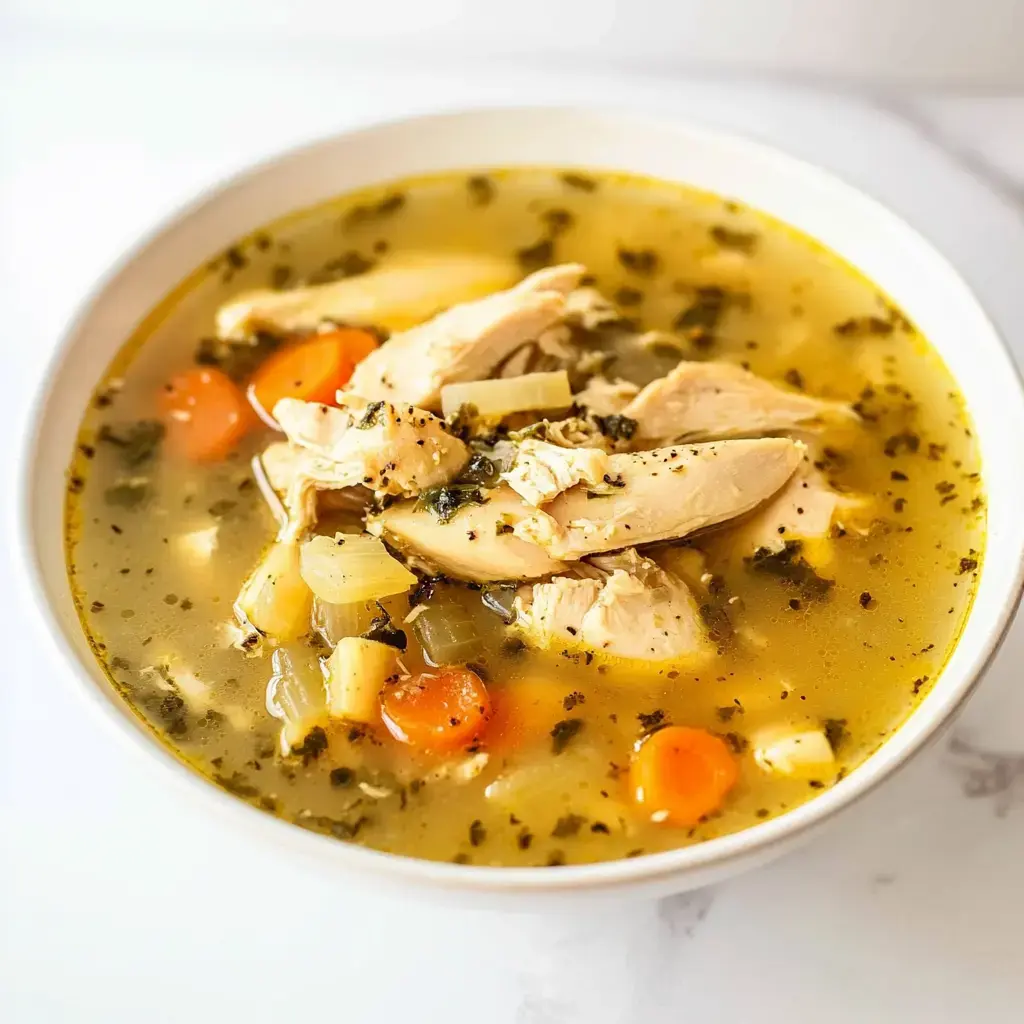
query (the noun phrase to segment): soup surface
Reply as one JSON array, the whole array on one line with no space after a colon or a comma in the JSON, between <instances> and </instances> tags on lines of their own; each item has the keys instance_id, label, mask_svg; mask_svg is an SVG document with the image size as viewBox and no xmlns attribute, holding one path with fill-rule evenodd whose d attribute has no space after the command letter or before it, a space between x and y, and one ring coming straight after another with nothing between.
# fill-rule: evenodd
<instances>
[{"instance_id":1,"label":"soup surface","mask_svg":"<svg viewBox=\"0 0 1024 1024\"><path fill-rule=\"evenodd\" d=\"M226 791L300 826L380 850L480 865L556 865L629 857L708 840L783 813L843 779L898 727L940 673L970 606L986 518L978 456L960 394L938 357L877 288L812 241L754 211L682 186L622 175L520 169L404 181L303 212L240 241L179 287L126 344L86 412L68 481L68 568L84 626L117 691L177 755Z\"/></svg>"}]
</instances>

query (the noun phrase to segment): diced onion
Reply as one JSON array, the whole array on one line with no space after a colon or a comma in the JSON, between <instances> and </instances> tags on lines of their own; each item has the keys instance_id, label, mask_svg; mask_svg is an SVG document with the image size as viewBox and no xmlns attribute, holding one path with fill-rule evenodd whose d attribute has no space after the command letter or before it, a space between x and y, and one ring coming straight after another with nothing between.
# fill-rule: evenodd
<instances>
[{"instance_id":1,"label":"diced onion","mask_svg":"<svg viewBox=\"0 0 1024 1024\"><path fill-rule=\"evenodd\" d=\"M300 555L295 543L279 542L271 547L255 571L243 587L236 604L236 611L250 624L262 633L283 641L296 639L309 629L312 595L300 572Z\"/></svg>"},{"instance_id":2,"label":"diced onion","mask_svg":"<svg viewBox=\"0 0 1024 1024\"><path fill-rule=\"evenodd\" d=\"M456 414L465 405L473 406L481 417L502 416L521 411L557 409L567 408L573 402L567 371L560 370L552 372L532 373L505 379L452 383L441 388L442 411L445 417Z\"/></svg>"},{"instance_id":3,"label":"diced onion","mask_svg":"<svg viewBox=\"0 0 1024 1024\"><path fill-rule=\"evenodd\" d=\"M314 598L312 619L314 627L328 644L333 647L344 637L358 636L368 629L374 617L380 614L374 602L356 602L345 604L334 604Z\"/></svg>"},{"instance_id":4,"label":"diced onion","mask_svg":"<svg viewBox=\"0 0 1024 1024\"><path fill-rule=\"evenodd\" d=\"M280 648L274 651L272 658L273 674L268 684L266 695L266 708L272 716L282 721L281 744L282 753L287 755L295 747L300 746L313 727L325 724L327 717L327 693L323 680L299 673L287 651Z\"/></svg>"},{"instance_id":5,"label":"diced onion","mask_svg":"<svg viewBox=\"0 0 1024 1024\"><path fill-rule=\"evenodd\" d=\"M764 732L754 738L754 757L756 762L764 771L793 778L814 778L834 770L835 760L832 748L824 732L818 729L785 729L781 728Z\"/></svg>"},{"instance_id":6,"label":"diced onion","mask_svg":"<svg viewBox=\"0 0 1024 1024\"><path fill-rule=\"evenodd\" d=\"M442 585L437 587L411 624L423 650L425 660L433 667L456 664L464 664L477 658L490 638L494 638L504 628L501 620L483 605L475 595L460 588Z\"/></svg>"},{"instance_id":7,"label":"diced onion","mask_svg":"<svg viewBox=\"0 0 1024 1024\"><path fill-rule=\"evenodd\" d=\"M338 641L334 651L324 665L327 683L329 712L331 716L367 724L376 721L379 715L377 699L384 684L398 673L398 651L389 645L360 637L344 637Z\"/></svg>"},{"instance_id":8,"label":"diced onion","mask_svg":"<svg viewBox=\"0 0 1024 1024\"><path fill-rule=\"evenodd\" d=\"M300 567L302 578L317 597L331 604L342 605L374 600L405 592L417 582L416 577L390 554L379 539L364 535L337 534L334 538L319 535L301 545Z\"/></svg>"}]
</instances>

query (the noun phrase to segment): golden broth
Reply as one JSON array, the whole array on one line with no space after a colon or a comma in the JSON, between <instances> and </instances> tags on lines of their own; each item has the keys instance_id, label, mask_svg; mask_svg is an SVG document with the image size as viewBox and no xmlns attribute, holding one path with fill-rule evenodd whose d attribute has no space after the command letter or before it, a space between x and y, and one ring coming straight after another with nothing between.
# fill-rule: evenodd
<instances>
[{"instance_id":1,"label":"golden broth","mask_svg":"<svg viewBox=\"0 0 1024 1024\"><path fill-rule=\"evenodd\" d=\"M177 291L128 343L87 411L69 480L67 560L84 627L118 691L178 756L231 792L300 825L383 850L475 864L537 865L596 861L673 848L741 829L800 804L861 763L903 721L940 672L969 609L985 524L978 455L956 386L938 357L877 289L820 246L763 215L686 187L627 176L517 170L472 177L455 174L404 182L296 214L238 244ZM415 756L382 732L335 726L325 752L282 758L264 697L271 672L269 654L249 658L228 644L233 600L277 527L252 480L249 461L274 435L254 432L226 462L196 466L146 454L148 439L130 424L154 418L155 396L168 375L188 366L219 305L241 290L336 275L407 252L438 251L517 255L525 270L562 260L584 262L603 292L646 329L668 330L701 299L697 287L718 286L728 298L710 341L691 329L680 351L654 350L614 365L614 374L643 384L668 371L680 357L731 361L815 395L856 402L861 424L818 435L817 460L836 487L872 497L871 528L830 538L822 574L835 582L824 599L807 599L783 579L753 572L726 527L658 555L669 568L696 547L733 601L724 605L732 636L701 670L584 659L577 651L510 651L496 616L478 658L506 737L472 762ZM652 823L631 806L626 770L633 745L646 730L665 722L698 726L726 735L739 763L740 779L721 810L690 829ZM761 728L828 723L839 770L829 778L794 780L767 773L752 758L751 740ZM313 639L289 647L296 664L315 675L326 650ZM386 603L397 622L409 608L402 596ZM409 670L422 664L410 629ZM477 606L479 593L458 587L459 599ZM584 723L562 745L567 719ZM511 713L527 718L522 731L507 727Z\"/></svg>"}]
</instances>

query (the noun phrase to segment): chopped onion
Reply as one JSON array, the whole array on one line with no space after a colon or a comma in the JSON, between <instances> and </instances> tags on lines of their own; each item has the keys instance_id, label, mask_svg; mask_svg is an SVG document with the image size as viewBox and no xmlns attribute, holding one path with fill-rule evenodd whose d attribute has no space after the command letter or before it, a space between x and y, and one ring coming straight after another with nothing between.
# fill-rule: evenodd
<instances>
[{"instance_id":1,"label":"chopped onion","mask_svg":"<svg viewBox=\"0 0 1024 1024\"><path fill-rule=\"evenodd\" d=\"M336 534L334 538L319 535L302 544L300 565L302 578L317 597L330 604L341 605L374 600L405 592L417 582L416 577L390 554L379 539L365 535Z\"/></svg>"},{"instance_id":2,"label":"chopped onion","mask_svg":"<svg viewBox=\"0 0 1024 1024\"><path fill-rule=\"evenodd\" d=\"M296 670L291 657L285 649L280 648L274 651L272 658L273 672L266 691L266 706L269 713L284 723L281 732L281 750L286 756L295 747L300 746L313 727L325 724L327 717L327 692L323 680L301 674Z\"/></svg>"},{"instance_id":3,"label":"chopped onion","mask_svg":"<svg viewBox=\"0 0 1024 1024\"><path fill-rule=\"evenodd\" d=\"M242 619L262 633L283 641L296 639L308 630L312 599L312 595L300 572L300 558L298 548L294 543L278 542L271 547L255 571L243 587L235 606L236 611Z\"/></svg>"},{"instance_id":4,"label":"chopped onion","mask_svg":"<svg viewBox=\"0 0 1024 1024\"><path fill-rule=\"evenodd\" d=\"M333 647L342 639L346 637L359 636L369 628L373 619L379 612L374 602L356 602L345 604L333 604L315 597L313 605L313 625L327 643Z\"/></svg>"},{"instance_id":5,"label":"chopped onion","mask_svg":"<svg viewBox=\"0 0 1024 1024\"><path fill-rule=\"evenodd\" d=\"M398 652L394 647L372 640L352 636L340 639L324 667L327 684L329 713L333 717L369 724L379 719L378 700L380 691L389 678L396 676L398 669Z\"/></svg>"},{"instance_id":6,"label":"chopped onion","mask_svg":"<svg viewBox=\"0 0 1024 1024\"><path fill-rule=\"evenodd\" d=\"M503 416L514 412L536 410L563 409L571 405L573 401L567 371L560 370L552 372L534 373L503 379L453 383L441 388L442 411L445 417L456 414L464 406L473 406L480 417Z\"/></svg>"},{"instance_id":7,"label":"chopped onion","mask_svg":"<svg viewBox=\"0 0 1024 1024\"><path fill-rule=\"evenodd\" d=\"M481 641L476 624L464 606L459 602L438 600L426 606L421 614L414 620L412 627L423 649L425 660L432 666L464 663L473 659L481 652Z\"/></svg>"},{"instance_id":8,"label":"chopped onion","mask_svg":"<svg viewBox=\"0 0 1024 1024\"><path fill-rule=\"evenodd\" d=\"M481 599L484 606L499 616L505 624L510 624L515 621L517 614L515 602L517 587L513 585L496 585L484 589L481 595Z\"/></svg>"}]
</instances>

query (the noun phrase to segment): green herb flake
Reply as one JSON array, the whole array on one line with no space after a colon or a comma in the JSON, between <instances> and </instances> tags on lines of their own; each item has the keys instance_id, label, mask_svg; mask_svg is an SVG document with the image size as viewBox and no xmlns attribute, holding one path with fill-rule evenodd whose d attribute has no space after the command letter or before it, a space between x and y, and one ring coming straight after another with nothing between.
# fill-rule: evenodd
<instances>
[{"instance_id":1,"label":"green herb flake","mask_svg":"<svg viewBox=\"0 0 1024 1024\"><path fill-rule=\"evenodd\" d=\"M376 203L355 205L342 218L342 227L351 228L367 222L387 218L395 214L406 205L406 197L403 193L396 192L387 195Z\"/></svg>"},{"instance_id":2,"label":"green herb flake","mask_svg":"<svg viewBox=\"0 0 1024 1024\"><path fill-rule=\"evenodd\" d=\"M213 774L213 780L224 789L230 793L243 798L250 799L260 795L259 789L250 783L243 773L234 770L229 777L219 773Z\"/></svg>"},{"instance_id":3,"label":"green herb flake","mask_svg":"<svg viewBox=\"0 0 1024 1024\"><path fill-rule=\"evenodd\" d=\"M314 726L298 746L293 746L291 750L292 754L301 758L304 766L319 758L320 754L328 748L328 740L325 730L319 726Z\"/></svg>"},{"instance_id":4,"label":"green herb flake","mask_svg":"<svg viewBox=\"0 0 1024 1024\"><path fill-rule=\"evenodd\" d=\"M141 420L123 429L119 434L107 426L101 427L97 435L97 441L109 444L119 449L122 461L128 467L134 469L144 464L155 456L165 435L164 425L158 421Z\"/></svg>"},{"instance_id":5,"label":"green herb flake","mask_svg":"<svg viewBox=\"0 0 1024 1024\"><path fill-rule=\"evenodd\" d=\"M838 753L840 749L849 738L849 733L846 727L847 723L847 719L834 718L830 718L823 721L823 727L826 738L833 752Z\"/></svg>"},{"instance_id":6,"label":"green herb flake","mask_svg":"<svg viewBox=\"0 0 1024 1024\"><path fill-rule=\"evenodd\" d=\"M809 600L825 599L835 582L820 576L801 554L802 546L800 541L788 540L782 549L775 551L763 547L758 549L752 557L745 560L747 566L753 573L775 577L786 585L796 588L802 597Z\"/></svg>"},{"instance_id":7,"label":"green herb flake","mask_svg":"<svg viewBox=\"0 0 1024 1024\"><path fill-rule=\"evenodd\" d=\"M656 730L664 725L666 717L664 710L660 709L656 709L649 713L638 713L637 718L644 732L651 732Z\"/></svg>"},{"instance_id":8,"label":"green herb flake","mask_svg":"<svg viewBox=\"0 0 1024 1024\"><path fill-rule=\"evenodd\" d=\"M488 500L477 485L444 485L421 492L417 506L428 511L442 524L448 524L464 506L471 505L484 505Z\"/></svg>"},{"instance_id":9,"label":"green herb flake","mask_svg":"<svg viewBox=\"0 0 1024 1024\"><path fill-rule=\"evenodd\" d=\"M517 249L515 255L522 269L526 272L533 272L551 264L554 260L555 254L555 248L553 240L549 238L545 238L533 244Z\"/></svg>"},{"instance_id":10,"label":"green herb flake","mask_svg":"<svg viewBox=\"0 0 1024 1024\"><path fill-rule=\"evenodd\" d=\"M588 821L584 816L574 813L570 813L560 817L557 821L552 830L551 835L554 838L567 838L577 835L583 825Z\"/></svg>"},{"instance_id":11,"label":"green herb flake","mask_svg":"<svg viewBox=\"0 0 1024 1024\"><path fill-rule=\"evenodd\" d=\"M496 191L494 180L485 175L473 175L466 179L466 187L472 204L479 207L487 206L493 201Z\"/></svg>"},{"instance_id":12,"label":"green herb flake","mask_svg":"<svg viewBox=\"0 0 1024 1024\"><path fill-rule=\"evenodd\" d=\"M729 292L716 285L698 287L695 291L694 301L679 314L672 323L675 329L685 333L698 347L706 347L712 344L721 321L731 301Z\"/></svg>"},{"instance_id":13,"label":"green herb flake","mask_svg":"<svg viewBox=\"0 0 1024 1024\"><path fill-rule=\"evenodd\" d=\"M140 507L149 496L148 483L128 481L124 483L117 484L104 490L104 502L110 506L130 510Z\"/></svg>"},{"instance_id":14,"label":"green herb flake","mask_svg":"<svg viewBox=\"0 0 1024 1024\"><path fill-rule=\"evenodd\" d=\"M500 473L499 469L491 459L481 453L473 455L459 477L460 482L463 482L491 487L495 486L498 482Z\"/></svg>"},{"instance_id":15,"label":"green herb flake","mask_svg":"<svg viewBox=\"0 0 1024 1024\"><path fill-rule=\"evenodd\" d=\"M641 304L644 297L643 292L635 288L627 286L624 286L617 289L614 295L614 301L619 305L625 307L634 307Z\"/></svg>"},{"instance_id":16,"label":"green herb flake","mask_svg":"<svg viewBox=\"0 0 1024 1024\"><path fill-rule=\"evenodd\" d=\"M620 246L617 252L617 258L619 262L626 270L637 275L647 277L653 276L660 267L660 257L653 249L630 249Z\"/></svg>"},{"instance_id":17,"label":"green herb flake","mask_svg":"<svg viewBox=\"0 0 1024 1024\"><path fill-rule=\"evenodd\" d=\"M638 421L620 414L610 414L606 416L593 415L593 418L598 428L603 435L613 441L628 440L632 439L638 429Z\"/></svg>"},{"instance_id":18,"label":"green herb flake","mask_svg":"<svg viewBox=\"0 0 1024 1024\"><path fill-rule=\"evenodd\" d=\"M372 619L370 627L365 633L361 634L362 638L385 644L393 647L400 651L406 651L408 644L408 639L406 633L394 625L390 616L378 601L378 608L380 614Z\"/></svg>"},{"instance_id":19,"label":"green herb flake","mask_svg":"<svg viewBox=\"0 0 1024 1024\"><path fill-rule=\"evenodd\" d=\"M577 718L570 718L556 722L550 732L552 743L552 753L556 755L563 753L573 739L584 729L585 723L583 719Z\"/></svg>"},{"instance_id":20,"label":"green herb flake","mask_svg":"<svg viewBox=\"0 0 1024 1024\"><path fill-rule=\"evenodd\" d=\"M364 430L380 425L383 421L383 415L386 403L381 400L368 403L363 415L355 425L357 429Z\"/></svg>"},{"instance_id":21,"label":"green herb flake","mask_svg":"<svg viewBox=\"0 0 1024 1024\"><path fill-rule=\"evenodd\" d=\"M743 253L749 255L755 250L758 239L757 233L731 229L721 225L714 225L709 232L712 239L719 247Z\"/></svg>"},{"instance_id":22,"label":"green herb flake","mask_svg":"<svg viewBox=\"0 0 1024 1024\"><path fill-rule=\"evenodd\" d=\"M851 317L833 326L833 332L838 336L848 338L861 338L873 336L878 336L882 337L890 335L894 329L894 325L892 321L876 316Z\"/></svg>"},{"instance_id":23,"label":"green herb flake","mask_svg":"<svg viewBox=\"0 0 1024 1024\"><path fill-rule=\"evenodd\" d=\"M593 178L577 172L565 172L560 176L563 183L569 188L588 193L596 191L598 187L598 182Z\"/></svg>"},{"instance_id":24,"label":"green herb flake","mask_svg":"<svg viewBox=\"0 0 1024 1024\"><path fill-rule=\"evenodd\" d=\"M571 228L575 221L573 214L568 210L560 208L554 208L544 211L541 215L541 219L552 236L556 236L563 233Z\"/></svg>"},{"instance_id":25,"label":"green herb flake","mask_svg":"<svg viewBox=\"0 0 1024 1024\"><path fill-rule=\"evenodd\" d=\"M208 509L208 513L215 518L222 518L232 511L237 505L236 501L228 499L220 499L212 504Z\"/></svg>"}]
</instances>

